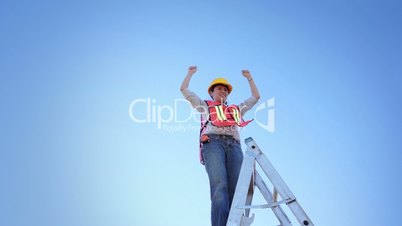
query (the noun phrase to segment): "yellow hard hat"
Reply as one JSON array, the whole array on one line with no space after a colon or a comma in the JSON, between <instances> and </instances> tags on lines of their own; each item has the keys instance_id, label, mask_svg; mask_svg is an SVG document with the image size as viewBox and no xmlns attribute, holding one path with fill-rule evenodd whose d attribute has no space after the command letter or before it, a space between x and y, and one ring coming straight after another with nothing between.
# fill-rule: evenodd
<instances>
[{"instance_id":1,"label":"yellow hard hat","mask_svg":"<svg viewBox=\"0 0 402 226\"><path fill-rule=\"evenodd\" d=\"M218 78L214 79L211 83L208 88L208 93L210 92L212 87L216 85L223 85L228 87L228 93L230 94L232 90L232 86L226 79L222 78Z\"/></svg>"}]
</instances>

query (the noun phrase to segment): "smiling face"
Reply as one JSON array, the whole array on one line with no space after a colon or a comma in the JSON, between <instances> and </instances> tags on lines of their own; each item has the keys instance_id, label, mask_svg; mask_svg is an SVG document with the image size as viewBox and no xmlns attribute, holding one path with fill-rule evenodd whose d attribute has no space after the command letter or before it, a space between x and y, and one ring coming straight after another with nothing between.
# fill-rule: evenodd
<instances>
[{"instance_id":1,"label":"smiling face","mask_svg":"<svg viewBox=\"0 0 402 226\"><path fill-rule=\"evenodd\" d=\"M210 95L214 101L219 102L226 102L227 98L227 97L229 94L227 86L218 84L219 85L215 85L212 89L212 91L210 91Z\"/></svg>"}]
</instances>

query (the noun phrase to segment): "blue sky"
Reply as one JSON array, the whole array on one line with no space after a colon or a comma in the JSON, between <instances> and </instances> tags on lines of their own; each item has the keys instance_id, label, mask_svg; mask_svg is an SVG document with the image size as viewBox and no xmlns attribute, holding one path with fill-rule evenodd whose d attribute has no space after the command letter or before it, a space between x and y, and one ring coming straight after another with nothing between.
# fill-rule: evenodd
<instances>
[{"instance_id":1,"label":"blue sky","mask_svg":"<svg viewBox=\"0 0 402 226\"><path fill-rule=\"evenodd\" d=\"M0 226L72 226L185 225L204 226L209 224L209 187L206 173L198 161L198 118L177 122L168 119L174 116L182 120L193 113L183 102L175 103L182 98L179 88L189 65L198 65L198 70L189 87L203 98L208 98L206 88L214 77L226 77L234 86L229 102L238 103L251 95L247 83L240 73L241 69L250 69L262 96L259 105L271 98L275 98L275 131L270 133L254 122L241 131L242 138L253 137L285 180L315 225L400 225L398 205L402 200L400 173L402 169L401 143L400 139L402 86L400 13L402 6L398 1L272 1L3 1L0 5L0 98L2 105L0 113ZM134 113L137 118L155 114L154 122L135 123L128 112L134 100L149 100L149 112L145 103L135 104ZM271 211L256 210L255 225L277 225ZM255 108L244 117L265 122L267 111L254 112ZM165 119L164 127L158 128L157 120ZM258 194L254 204L263 204ZM188 129L173 132L165 128Z\"/></svg>"}]
</instances>

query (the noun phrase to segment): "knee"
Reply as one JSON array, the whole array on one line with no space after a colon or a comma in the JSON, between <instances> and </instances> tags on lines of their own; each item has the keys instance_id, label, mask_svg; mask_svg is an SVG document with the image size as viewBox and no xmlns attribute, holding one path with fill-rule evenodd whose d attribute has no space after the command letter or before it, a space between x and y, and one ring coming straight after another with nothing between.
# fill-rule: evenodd
<instances>
[{"instance_id":1,"label":"knee","mask_svg":"<svg viewBox=\"0 0 402 226\"><path fill-rule=\"evenodd\" d=\"M227 183L219 182L221 183L218 183L212 188L211 193L211 199L215 201L216 202L226 202L228 199L228 187Z\"/></svg>"}]
</instances>

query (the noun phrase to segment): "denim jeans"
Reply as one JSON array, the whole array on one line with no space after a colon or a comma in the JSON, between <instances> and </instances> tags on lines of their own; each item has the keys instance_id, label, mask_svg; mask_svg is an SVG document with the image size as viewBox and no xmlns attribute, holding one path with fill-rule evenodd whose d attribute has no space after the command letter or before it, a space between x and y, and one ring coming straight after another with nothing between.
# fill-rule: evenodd
<instances>
[{"instance_id":1,"label":"denim jeans","mask_svg":"<svg viewBox=\"0 0 402 226\"><path fill-rule=\"evenodd\" d=\"M226 226L227 220L235 190L243 159L243 151L242 153L240 142L236 140L231 136L223 135L209 134L209 142L203 144L202 149L202 153L205 166L209 179L210 186L211 206L211 220L212 226Z\"/></svg>"}]
</instances>

